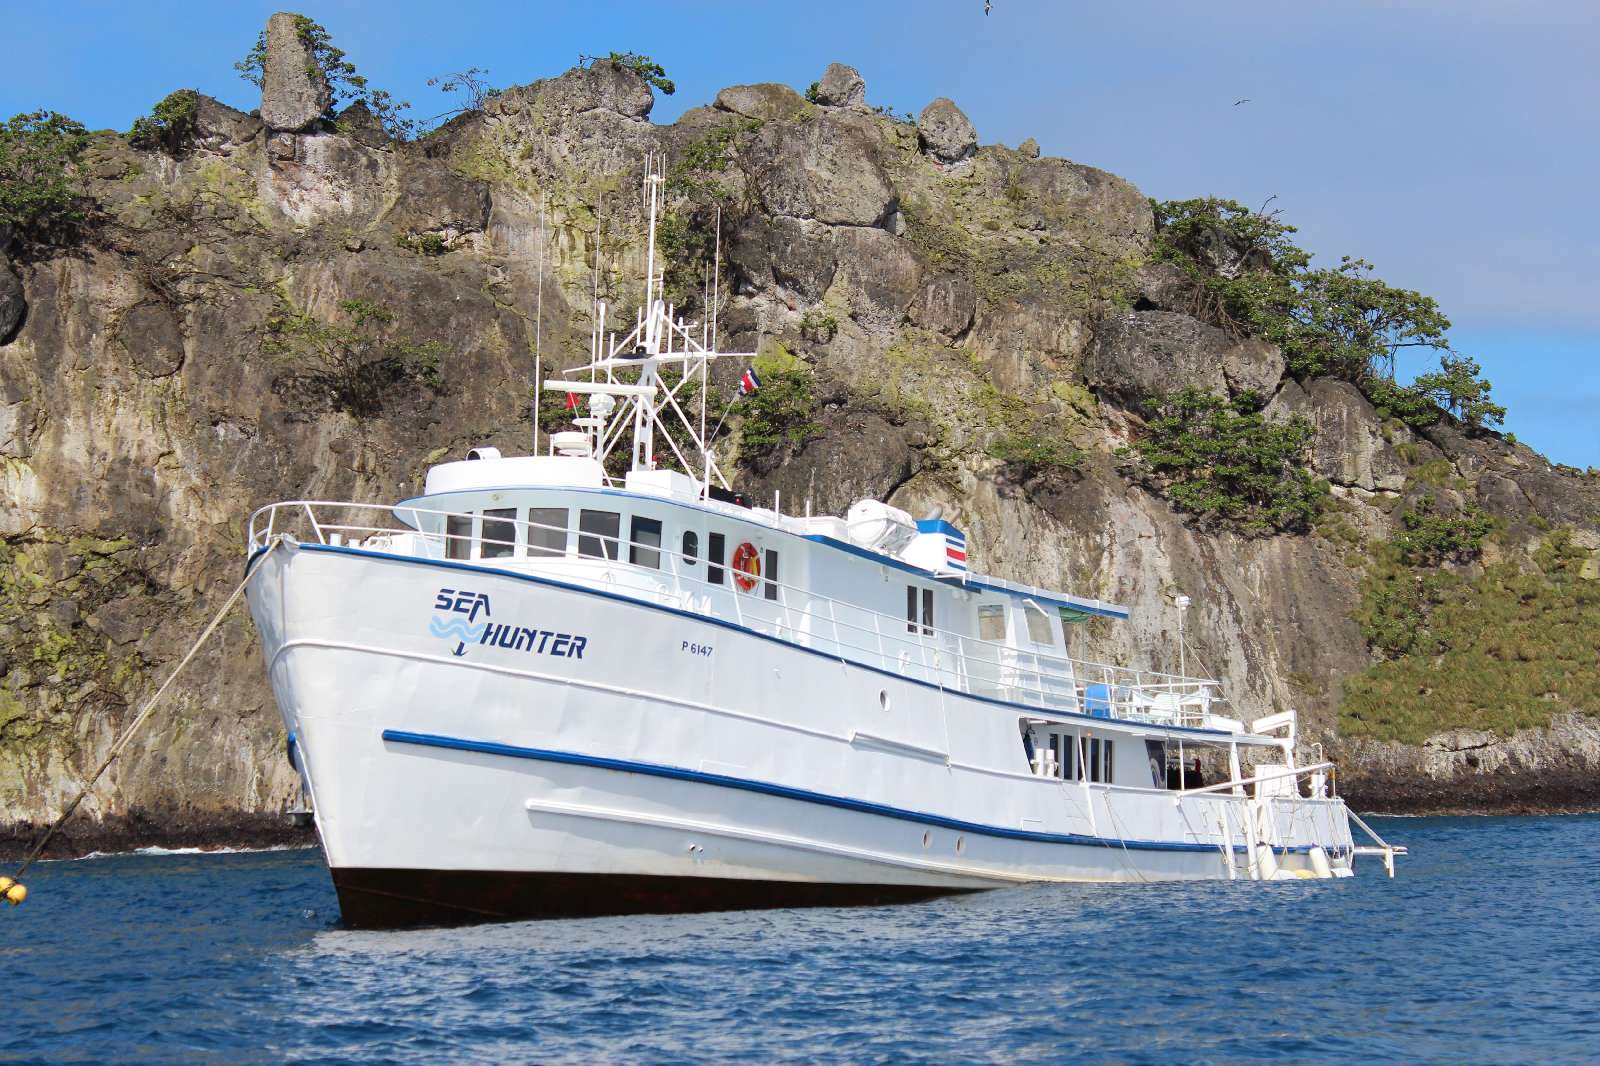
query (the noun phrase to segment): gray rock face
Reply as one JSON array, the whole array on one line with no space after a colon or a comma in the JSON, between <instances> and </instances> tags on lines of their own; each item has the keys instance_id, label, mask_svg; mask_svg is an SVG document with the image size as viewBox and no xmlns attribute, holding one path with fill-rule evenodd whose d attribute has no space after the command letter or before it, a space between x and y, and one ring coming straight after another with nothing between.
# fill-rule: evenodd
<instances>
[{"instance_id":1,"label":"gray rock face","mask_svg":"<svg viewBox=\"0 0 1600 1066\"><path fill-rule=\"evenodd\" d=\"M342 134L359 143L371 147L383 147L389 140L388 134L364 101L357 100L336 115L335 126Z\"/></svg>"},{"instance_id":2,"label":"gray rock face","mask_svg":"<svg viewBox=\"0 0 1600 1066\"><path fill-rule=\"evenodd\" d=\"M1183 313L1187 314L1195 309L1200 294L1196 283L1185 271L1168 263L1150 262L1140 267L1135 279L1142 308Z\"/></svg>"},{"instance_id":3,"label":"gray rock face","mask_svg":"<svg viewBox=\"0 0 1600 1066\"><path fill-rule=\"evenodd\" d=\"M1304 387L1293 381L1287 382L1267 410L1269 414L1304 415L1316 427L1311 446L1313 470L1333 484L1369 491L1400 491L1406 483L1406 467L1387 438L1374 408L1353 384L1331 379L1313 379Z\"/></svg>"},{"instance_id":4,"label":"gray rock face","mask_svg":"<svg viewBox=\"0 0 1600 1066\"><path fill-rule=\"evenodd\" d=\"M968 279L955 275L943 275L932 279L925 284L909 308L909 316L914 323L954 340L966 332L972 325L977 306L977 290Z\"/></svg>"},{"instance_id":5,"label":"gray rock face","mask_svg":"<svg viewBox=\"0 0 1600 1066\"><path fill-rule=\"evenodd\" d=\"M262 131L263 123L260 118L248 115L203 94L198 97L195 119L196 136L206 147L219 148L230 145L241 145L251 141Z\"/></svg>"},{"instance_id":6,"label":"gray rock face","mask_svg":"<svg viewBox=\"0 0 1600 1066\"><path fill-rule=\"evenodd\" d=\"M976 152L977 134L969 119L950 99L941 97L933 101L924 108L918 119L918 134L923 150L935 160L945 164L953 164L970 158Z\"/></svg>"},{"instance_id":7,"label":"gray rock face","mask_svg":"<svg viewBox=\"0 0 1600 1066\"><path fill-rule=\"evenodd\" d=\"M406 234L437 233L450 240L465 234L484 232L492 210L488 187L483 183L467 179L450 170L441 162L430 160L425 164L409 168L400 175L398 196L391 210L383 220Z\"/></svg>"},{"instance_id":8,"label":"gray rock face","mask_svg":"<svg viewBox=\"0 0 1600 1066\"><path fill-rule=\"evenodd\" d=\"M1129 403L1189 387L1230 395L1252 390L1266 398L1274 391L1284 371L1283 357L1274 346L1252 338L1240 339L1184 315L1155 311L1120 314L1099 324L1084 365L1085 378L1095 390Z\"/></svg>"},{"instance_id":9,"label":"gray rock face","mask_svg":"<svg viewBox=\"0 0 1600 1066\"><path fill-rule=\"evenodd\" d=\"M797 115L806 105L805 99L790 87L776 83L762 83L724 88L717 95L713 105L716 109L764 121L789 119Z\"/></svg>"},{"instance_id":10,"label":"gray rock face","mask_svg":"<svg viewBox=\"0 0 1600 1066\"><path fill-rule=\"evenodd\" d=\"M826 106L841 107L864 107L866 82L853 67L838 63L832 63L827 68L817 84L816 96L818 102Z\"/></svg>"},{"instance_id":11,"label":"gray rock face","mask_svg":"<svg viewBox=\"0 0 1600 1066\"><path fill-rule=\"evenodd\" d=\"M778 218L769 223L759 222L740 227L729 246L729 257L740 277L751 291L762 291L772 282L807 304L820 300L833 281L839 263L833 231L824 224L793 218Z\"/></svg>"},{"instance_id":12,"label":"gray rock face","mask_svg":"<svg viewBox=\"0 0 1600 1066\"><path fill-rule=\"evenodd\" d=\"M158 299L134 306L122 316L117 328L117 338L133 364L141 374L153 378L169 376L181 367L184 357L184 346L179 323L173 309Z\"/></svg>"},{"instance_id":13,"label":"gray rock face","mask_svg":"<svg viewBox=\"0 0 1600 1066\"><path fill-rule=\"evenodd\" d=\"M0 254L0 344L8 343L12 339L26 312L26 306L24 289L20 278L6 258Z\"/></svg>"},{"instance_id":14,"label":"gray rock face","mask_svg":"<svg viewBox=\"0 0 1600 1066\"><path fill-rule=\"evenodd\" d=\"M608 60L597 60L588 66L570 69L559 77L538 82L521 89L512 90L486 101L485 114L504 114L515 110L530 97L541 97L540 102L552 110L577 114L595 110L609 111L627 118L643 120L653 108L654 98L650 85L634 71Z\"/></svg>"},{"instance_id":15,"label":"gray rock face","mask_svg":"<svg viewBox=\"0 0 1600 1066\"><path fill-rule=\"evenodd\" d=\"M267 26L267 47L264 82L260 112L262 120L269 129L280 131L301 131L309 128L325 114L332 102L330 90L300 34L298 15L280 11L269 18Z\"/></svg>"},{"instance_id":16,"label":"gray rock face","mask_svg":"<svg viewBox=\"0 0 1600 1066\"><path fill-rule=\"evenodd\" d=\"M807 444L799 455L777 464L763 479L764 490L780 492L786 508L802 509L808 499L820 513L842 513L856 500L867 497L883 499L914 475L920 464L920 456L908 441L905 432L871 411L846 414L836 431Z\"/></svg>"},{"instance_id":17,"label":"gray rock face","mask_svg":"<svg viewBox=\"0 0 1600 1066\"><path fill-rule=\"evenodd\" d=\"M769 123L758 132L750 148L756 186L765 204L773 214L812 219L834 225L878 226L898 201L895 192L874 151L875 146L861 127L849 121L852 116L829 112L817 120L801 124Z\"/></svg>"},{"instance_id":18,"label":"gray rock face","mask_svg":"<svg viewBox=\"0 0 1600 1066\"><path fill-rule=\"evenodd\" d=\"M908 308L919 292L922 274L921 266L909 243L880 229L853 227L842 231L839 237L840 265L834 288L844 297L854 319L867 329L878 332L891 331L903 323Z\"/></svg>"}]
</instances>

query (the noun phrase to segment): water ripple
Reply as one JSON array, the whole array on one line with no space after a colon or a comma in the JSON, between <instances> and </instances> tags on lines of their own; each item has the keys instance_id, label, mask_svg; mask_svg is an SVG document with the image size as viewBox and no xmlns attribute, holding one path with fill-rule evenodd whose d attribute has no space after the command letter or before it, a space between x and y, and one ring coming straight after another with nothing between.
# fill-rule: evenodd
<instances>
[{"instance_id":1,"label":"water ripple","mask_svg":"<svg viewBox=\"0 0 1600 1066\"><path fill-rule=\"evenodd\" d=\"M219 855L130 855L40 866L27 905L0 916L0 971L5 972L6 1020L0 1060L202 1062L336 1061L587 1062L597 1058L676 1062L833 1059L850 1062L1072 1060L1135 1062L1343 1061L1586 1061L1600 1044L1600 978L1590 960L1600 936L1600 817L1407 820L1386 827L1414 850L1392 883L1369 862L1358 880L1332 883L1036 886L899 907L561 921L398 933L358 933L337 928L337 904L317 851Z\"/></svg>"}]
</instances>

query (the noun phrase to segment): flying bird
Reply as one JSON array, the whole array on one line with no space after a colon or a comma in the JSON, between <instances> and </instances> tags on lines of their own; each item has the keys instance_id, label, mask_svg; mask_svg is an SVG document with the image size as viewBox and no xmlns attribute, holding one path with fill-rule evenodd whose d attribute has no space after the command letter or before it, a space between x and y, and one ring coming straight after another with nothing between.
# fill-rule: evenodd
<instances>
[{"instance_id":1,"label":"flying bird","mask_svg":"<svg viewBox=\"0 0 1600 1066\"><path fill-rule=\"evenodd\" d=\"M987 16L990 12L992 5L992 0L985 0L984 7L984 14Z\"/></svg>"},{"instance_id":2,"label":"flying bird","mask_svg":"<svg viewBox=\"0 0 1600 1066\"><path fill-rule=\"evenodd\" d=\"M1251 102L1250 98L1244 98L1235 101L1233 105L1235 107Z\"/></svg>"}]
</instances>

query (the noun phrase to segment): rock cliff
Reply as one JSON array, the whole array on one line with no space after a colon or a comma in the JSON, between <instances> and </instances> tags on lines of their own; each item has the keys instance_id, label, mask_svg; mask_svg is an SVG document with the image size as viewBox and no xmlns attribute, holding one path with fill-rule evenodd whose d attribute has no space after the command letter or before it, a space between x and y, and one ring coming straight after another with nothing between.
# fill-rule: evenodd
<instances>
[{"instance_id":1,"label":"rock cliff","mask_svg":"<svg viewBox=\"0 0 1600 1066\"><path fill-rule=\"evenodd\" d=\"M588 342L591 287L626 309L638 277L639 180L646 153L664 152L670 169L669 284L691 318L703 311L702 272L721 208L726 330L808 384L810 407L800 432L760 449L726 441L747 490L833 510L872 494L919 513L936 505L971 535L977 568L1130 604L1131 623L1087 628L1075 652L1159 668L1176 667L1174 593L1195 598L1186 625L1198 660L1225 681L1245 718L1285 705L1301 708L1307 741L1344 760L1342 786L1365 806L1383 809L1492 809L1592 805L1600 795L1596 706L1576 706L1512 736L1444 728L1420 745L1340 735L1341 682L1375 662L1356 615L1370 548L1396 533L1402 503L1435 485L1499 519L1498 556L1525 560L1557 526L1596 548L1597 484L1492 434L1469 435L1449 422L1418 432L1381 417L1357 388L1329 379L1288 377L1274 346L1197 320L1185 280L1152 261L1153 209L1134 186L1102 169L986 144L952 102L938 99L913 123L867 109L860 75L835 64L808 99L781 85L733 86L669 126L651 123L652 88L629 68L604 61L500 94L416 143L393 142L359 113L319 119L327 88L268 61L264 121L202 97L193 134L180 151L134 149L121 135L97 134L77 166L97 215L83 238L0 266L0 819L19 841L58 810L241 575L245 521L257 505L289 498L389 501L416 490L426 465L480 443L526 452L541 257L545 258L542 344L548 363L579 362ZM270 832L297 792L249 618L239 610L89 803L65 843ZM1315 428L1308 463L1332 488L1335 518L1303 533L1257 535L1203 526L1127 475L1124 448L1141 434L1140 397L1184 385L1269 399L1268 414L1304 414ZM382 306L382 343L444 346L435 371L364 380L360 405L326 376L295 374L284 323L341 323L351 300ZM1073 451L1073 464L1018 465L995 446L1020 430Z\"/></svg>"}]
</instances>

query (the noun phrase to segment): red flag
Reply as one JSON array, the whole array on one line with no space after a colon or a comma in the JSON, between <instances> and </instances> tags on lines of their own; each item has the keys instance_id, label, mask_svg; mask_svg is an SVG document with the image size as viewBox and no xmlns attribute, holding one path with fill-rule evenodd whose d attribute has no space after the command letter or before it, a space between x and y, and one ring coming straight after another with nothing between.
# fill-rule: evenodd
<instances>
[{"instance_id":1,"label":"red flag","mask_svg":"<svg viewBox=\"0 0 1600 1066\"><path fill-rule=\"evenodd\" d=\"M579 402L576 394L569 392L566 395L566 403L565 405L567 410L576 410L579 406Z\"/></svg>"}]
</instances>

